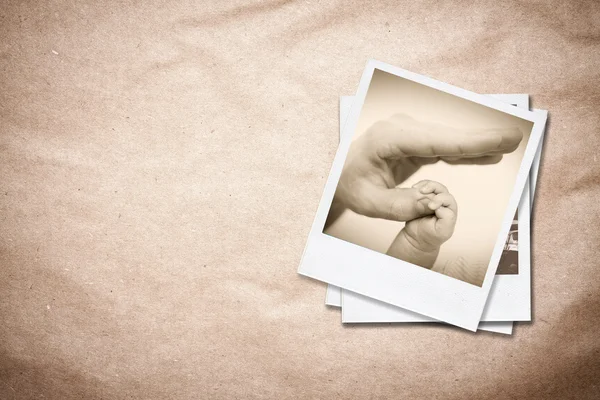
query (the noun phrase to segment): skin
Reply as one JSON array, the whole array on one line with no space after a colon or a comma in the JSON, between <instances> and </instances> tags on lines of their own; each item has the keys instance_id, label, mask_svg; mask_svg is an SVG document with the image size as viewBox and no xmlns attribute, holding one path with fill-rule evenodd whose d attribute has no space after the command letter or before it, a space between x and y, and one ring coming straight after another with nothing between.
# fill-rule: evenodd
<instances>
[{"instance_id":1,"label":"skin","mask_svg":"<svg viewBox=\"0 0 600 400\"><path fill-rule=\"evenodd\" d=\"M409 221L416 218L432 214L432 210L422 207L421 203L415 200L414 191L397 187L421 167L441 160L454 164L491 164L499 162L504 154L514 151L522 140L522 134L518 128L475 130L459 130L451 127L421 122L402 114L398 114L387 120L377 122L351 144L342 172L325 227L329 226L347 209L372 218L380 218L398 221Z\"/></svg>"},{"instance_id":2,"label":"skin","mask_svg":"<svg viewBox=\"0 0 600 400\"><path fill-rule=\"evenodd\" d=\"M427 198L427 207L433 214L417 218L407 222L405 226L399 233L388 249L387 254L396 258L427 268L432 268L440 250L441 245L451 237L454 231L458 212L456 201L444 185L433 181L421 181L412 187L425 196L433 196Z\"/></svg>"}]
</instances>

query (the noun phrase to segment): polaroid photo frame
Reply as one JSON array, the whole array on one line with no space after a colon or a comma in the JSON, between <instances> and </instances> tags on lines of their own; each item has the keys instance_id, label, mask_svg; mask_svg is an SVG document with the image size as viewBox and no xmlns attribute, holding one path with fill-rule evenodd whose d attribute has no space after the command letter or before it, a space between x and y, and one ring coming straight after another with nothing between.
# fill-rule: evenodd
<instances>
[{"instance_id":1,"label":"polaroid photo frame","mask_svg":"<svg viewBox=\"0 0 600 400\"><path fill-rule=\"evenodd\" d=\"M344 288L352 292L365 296L470 330L475 331L483 312L506 237L523 191L534 156L545 126L546 112L532 112L520 109L493 98L478 94L377 61L369 61L361 79L355 101L344 129L344 136L336 154L307 242L298 272L302 275ZM481 286L473 285L341 240L323 233L323 229L343 167L373 75L378 70L395 76L485 107L530 123L531 129L505 210L502 222Z\"/></svg>"},{"instance_id":2,"label":"polaroid photo frame","mask_svg":"<svg viewBox=\"0 0 600 400\"><path fill-rule=\"evenodd\" d=\"M434 320L420 316L415 321L415 314L399 309L403 312L397 312L397 307L392 307L393 311L389 311L387 304L374 301L366 301L362 296L355 302L345 302L347 309L346 317L343 321L349 323L409 322L433 322ZM484 330L506 334L512 334L512 322L488 322L479 322L478 330ZM529 96L525 94L504 95L500 94L490 96L522 108L529 109ZM336 286L328 285L325 303L330 306L341 307L342 290ZM352 105L353 96L341 96L340 101L340 136L342 126ZM521 256L519 262L519 272L523 275L520 281L526 281L530 274L523 274L525 268L530 269L530 260L525 257ZM520 222L519 245L520 250L531 244L526 239L528 232L523 232L522 222ZM494 293L498 279L509 278L507 283L511 282L512 275L496 275L490 294ZM522 305L523 308L529 308L531 300L529 295ZM519 289L524 290L530 293L529 285L517 285ZM519 216L520 220L526 217L522 211ZM539 157L534 163L539 162ZM501 293L500 300L504 293ZM492 301L488 297L488 302Z\"/></svg>"},{"instance_id":3,"label":"polaroid photo frame","mask_svg":"<svg viewBox=\"0 0 600 400\"><path fill-rule=\"evenodd\" d=\"M481 318L481 322L488 322L531 321L531 286L530 241L530 214L529 185L526 184L518 210L518 274L509 275L503 274L497 274L494 279L487 303ZM435 320L362 296L341 290L341 295L343 300L342 323L403 322L435 322ZM528 99L522 99L518 106L524 108L528 107ZM515 97L511 102L508 96L502 100L515 104Z\"/></svg>"},{"instance_id":4,"label":"polaroid photo frame","mask_svg":"<svg viewBox=\"0 0 600 400\"><path fill-rule=\"evenodd\" d=\"M513 329L513 322L480 322L477 330L481 330L510 335ZM490 95L508 103L523 108L528 108L529 102L529 96L525 94L500 95ZM340 124L340 138L343 133L342 131L343 123L346 119L350 110L354 96L340 96L339 118ZM326 294L326 305L337 307L341 307L342 289L328 284ZM367 320L359 322L368 322L377 323L378 321ZM523 246L526 244L522 241L519 241L519 246ZM494 286L491 287L493 292ZM403 321L395 321L398 322L405 322Z\"/></svg>"}]
</instances>

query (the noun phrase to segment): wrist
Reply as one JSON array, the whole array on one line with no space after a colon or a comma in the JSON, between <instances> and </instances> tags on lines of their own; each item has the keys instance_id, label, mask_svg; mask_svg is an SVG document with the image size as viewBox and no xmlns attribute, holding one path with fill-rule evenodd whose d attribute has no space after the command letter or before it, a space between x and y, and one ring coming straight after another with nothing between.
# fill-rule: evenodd
<instances>
[{"instance_id":1,"label":"wrist","mask_svg":"<svg viewBox=\"0 0 600 400\"><path fill-rule=\"evenodd\" d=\"M421 243L413 238L403 228L400 232L386 253L391 256L413 264L421 266L429 269L433 267L439 253L440 247L428 244Z\"/></svg>"},{"instance_id":2,"label":"wrist","mask_svg":"<svg viewBox=\"0 0 600 400\"><path fill-rule=\"evenodd\" d=\"M430 253L439 251L440 247L441 247L441 243L431 243L424 240L419 240L409 233L407 229L403 229L400 233L404 235L407 242L411 246L417 251L425 253Z\"/></svg>"}]
</instances>

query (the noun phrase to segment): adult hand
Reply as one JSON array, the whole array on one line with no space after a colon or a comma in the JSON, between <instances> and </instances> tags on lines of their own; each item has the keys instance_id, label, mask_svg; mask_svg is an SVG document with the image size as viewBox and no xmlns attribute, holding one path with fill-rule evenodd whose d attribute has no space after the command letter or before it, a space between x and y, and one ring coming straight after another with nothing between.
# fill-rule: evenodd
<instances>
[{"instance_id":1,"label":"adult hand","mask_svg":"<svg viewBox=\"0 0 600 400\"><path fill-rule=\"evenodd\" d=\"M503 154L515 151L522 139L522 132L517 128L473 130L461 130L446 126L421 122L402 114L398 114L389 119L375 123L359 138L351 144L336 191L327 226L334 220L345 207L365 216L400 221L408 221L431 213L430 209L424 211L414 207L414 200L409 189L395 188L423 166L441 160L455 164L488 164L500 162Z\"/></svg>"}]
</instances>

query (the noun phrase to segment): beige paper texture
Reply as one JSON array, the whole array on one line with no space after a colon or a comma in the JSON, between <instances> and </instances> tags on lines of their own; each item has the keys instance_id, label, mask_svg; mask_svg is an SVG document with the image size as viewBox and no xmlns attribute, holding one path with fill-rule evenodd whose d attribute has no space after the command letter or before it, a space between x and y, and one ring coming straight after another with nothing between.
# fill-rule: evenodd
<instances>
[{"instance_id":1,"label":"beige paper texture","mask_svg":"<svg viewBox=\"0 0 600 400\"><path fill-rule=\"evenodd\" d=\"M445 5L414 2L347 3L242 2L84 2L4 2L0 8L0 301L0 399L46 399L417 398L592 398L598 393L600 309L598 182L600 32L597 24L600 8L596 2L563 3L461 2ZM531 92L532 106L551 110L533 215L533 324L520 324L511 339L446 327L341 327L338 313L322 305L323 284L299 277L296 270L338 142L338 94L354 92L367 58L375 58L478 92Z\"/></svg>"}]
</instances>

